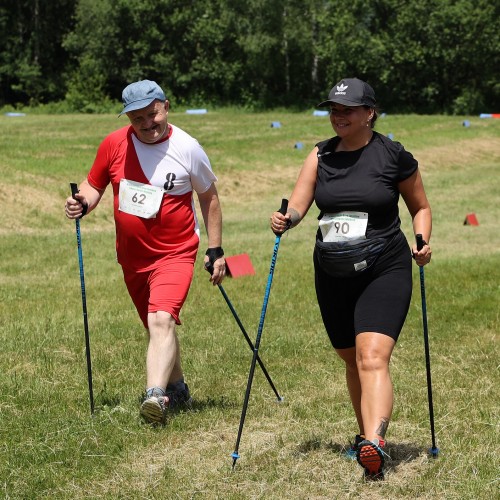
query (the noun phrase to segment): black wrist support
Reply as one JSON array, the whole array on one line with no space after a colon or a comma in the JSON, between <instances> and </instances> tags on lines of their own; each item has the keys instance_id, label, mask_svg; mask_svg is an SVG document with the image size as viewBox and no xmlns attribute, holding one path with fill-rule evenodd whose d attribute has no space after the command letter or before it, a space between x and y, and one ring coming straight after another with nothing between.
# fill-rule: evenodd
<instances>
[{"instance_id":1,"label":"black wrist support","mask_svg":"<svg viewBox=\"0 0 500 500\"><path fill-rule=\"evenodd\" d=\"M211 274L213 273L214 268L213 266L215 261L220 258L224 256L224 252L222 248L220 247L217 247L213 248L208 248L205 254L207 257L208 255L209 261L205 265L206 270Z\"/></svg>"},{"instance_id":2,"label":"black wrist support","mask_svg":"<svg viewBox=\"0 0 500 500\"><path fill-rule=\"evenodd\" d=\"M209 257L209 260L212 265L217 259L218 259L224 256L224 252L222 248L220 247L216 247L214 248L208 248L205 254L205 255Z\"/></svg>"}]
</instances>

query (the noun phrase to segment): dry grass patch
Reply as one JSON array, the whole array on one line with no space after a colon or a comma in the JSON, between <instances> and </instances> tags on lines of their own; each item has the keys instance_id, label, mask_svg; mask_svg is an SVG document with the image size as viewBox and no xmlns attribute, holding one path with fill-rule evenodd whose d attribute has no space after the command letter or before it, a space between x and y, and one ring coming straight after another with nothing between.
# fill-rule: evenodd
<instances>
[{"instance_id":1,"label":"dry grass patch","mask_svg":"<svg viewBox=\"0 0 500 500\"><path fill-rule=\"evenodd\" d=\"M478 138L466 139L455 141L451 144L447 144L420 149L412 152L419 162L420 167L426 176L439 175L445 174L448 170L453 170L457 168L476 170L476 165L485 162L497 163L500 159L500 138L492 138L486 139L478 136Z\"/></svg>"}]
</instances>

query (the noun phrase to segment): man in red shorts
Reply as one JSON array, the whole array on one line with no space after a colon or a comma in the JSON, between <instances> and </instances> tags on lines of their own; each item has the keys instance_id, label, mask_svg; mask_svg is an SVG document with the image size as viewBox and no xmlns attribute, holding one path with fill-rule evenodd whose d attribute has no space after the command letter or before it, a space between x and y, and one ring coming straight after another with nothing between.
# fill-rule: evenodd
<instances>
[{"instance_id":1,"label":"man in red shorts","mask_svg":"<svg viewBox=\"0 0 500 500\"><path fill-rule=\"evenodd\" d=\"M200 233L194 206L193 191L197 194L208 237L205 263L214 267L210 279L214 286L221 282L226 272L222 241L222 214L215 183L217 179L212 170L208 157L198 142L184 131L168 122L169 102L158 84L146 79L128 85L123 91L122 97L124 108L121 114L126 114L131 124L109 134L99 146L96 157L87 177L79 186L79 193L67 199L65 205L66 216L71 219L83 217L97 206L108 184L113 188L117 259L122 268L126 285L149 336L146 360L146 394L141 406L141 415L149 423L164 423L167 411L180 406L190 405L191 400L188 387L184 380L180 357L180 349L175 327L180 324L179 313L186 299L193 276L193 270L200 239Z\"/></svg>"}]
</instances>

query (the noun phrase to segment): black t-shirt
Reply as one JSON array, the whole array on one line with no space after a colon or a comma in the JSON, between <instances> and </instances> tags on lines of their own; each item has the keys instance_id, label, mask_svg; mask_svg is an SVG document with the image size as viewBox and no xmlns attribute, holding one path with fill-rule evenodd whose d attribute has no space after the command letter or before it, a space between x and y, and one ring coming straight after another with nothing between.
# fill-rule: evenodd
<instances>
[{"instance_id":1,"label":"black t-shirt","mask_svg":"<svg viewBox=\"0 0 500 500\"><path fill-rule=\"evenodd\" d=\"M418 163L402 145L374 131L370 144L358 150L334 152L341 138L335 137L318 143L318 169L315 193L315 202L322 214L346 211L368 212L367 238L386 237L394 236L399 230L400 222L398 206L399 196L398 183L410 177L418 167Z\"/></svg>"}]
</instances>

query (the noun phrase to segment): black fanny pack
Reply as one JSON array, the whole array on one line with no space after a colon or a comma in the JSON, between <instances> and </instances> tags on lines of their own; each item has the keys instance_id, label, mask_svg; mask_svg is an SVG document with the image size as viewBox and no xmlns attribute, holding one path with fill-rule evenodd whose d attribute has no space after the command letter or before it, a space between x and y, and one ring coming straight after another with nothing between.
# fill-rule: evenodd
<instances>
[{"instance_id":1,"label":"black fanny pack","mask_svg":"<svg viewBox=\"0 0 500 500\"><path fill-rule=\"evenodd\" d=\"M343 242L324 242L316 239L314 252L318 263L322 270L333 277L340 278L348 278L358 276L371 267L375 262L387 243L387 239L383 238L375 238L361 241L351 242L347 241Z\"/></svg>"}]
</instances>

